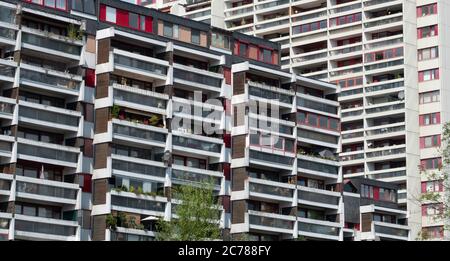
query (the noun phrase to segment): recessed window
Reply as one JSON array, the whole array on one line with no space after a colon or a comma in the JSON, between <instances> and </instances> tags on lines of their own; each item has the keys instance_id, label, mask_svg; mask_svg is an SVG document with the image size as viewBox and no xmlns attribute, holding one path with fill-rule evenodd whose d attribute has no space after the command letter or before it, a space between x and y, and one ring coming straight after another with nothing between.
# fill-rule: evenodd
<instances>
[{"instance_id":1,"label":"recessed window","mask_svg":"<svg viewBox=\"0 0 450 261\"><path fill-rule=\"evenodd\" d=\"M191 32L191 42L195 44L200 44L200 31L196 30L193 29Z\"/></svg>"},{"instance_id":2,"label":"recessed window","mask_svg":"<svg viewBox=\"0 0 450 261\"><path fill-rule=\"evenodd\" d=\"M106 21L113 23L116 23L116 9L108 6L106 8Z\"/></svg>"},{"instance_id":3,"label":"recessed window","mask_svg":"<svg viewBox=\"0 0 450 261\"><path fill-rule=\"evenodd\" d=\"M139 21L139 15L138 15L134 13L130 13L129 16L129 26L134 29L139 29L140 26Z\"/></svg>"}]
</instances>

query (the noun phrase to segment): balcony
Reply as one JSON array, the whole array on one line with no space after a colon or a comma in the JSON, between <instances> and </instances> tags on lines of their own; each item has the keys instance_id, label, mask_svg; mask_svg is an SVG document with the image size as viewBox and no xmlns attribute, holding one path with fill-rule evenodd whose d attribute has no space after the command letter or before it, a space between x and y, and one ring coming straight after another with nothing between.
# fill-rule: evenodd
<instances>
[{"instance_id":1,"label":"balcony","mask_svg":"<svg viewBox=\"0 0 450 261\"><path fill-rule=\"evenodd\" d=\"M373 223L375 235L381 238L385 238L401 240L405 240L405 241L409 239L409 226L394 224L383 222L374 221Z\"/></svg>"},{"instance_id":2,"label":"balcony","mask_svg":"<svg viewBox=\"0 0 450 261\"><path fill-rule=\"evenodd\" d=\"M213 171L182 166L176 165L172 165L172 176L171 178L173 183L184 184L196 184L200 185L204 182L212 181L215 189L219 191L222 182L223 176L222 172L217 171Z\"/></svg>"},{"instance_id":3,"label":"balcony","mask_svg":"<svg viewBox=\"0 0 450 261\"><path fill-rule=\"evenodd\" d=\"M3 97L0 96L0 119L12 120L15 106L15 102L14 99Z\"/></svg>"},{"instance_id":4,"label":"balcony","mask_svg":"<svg viewBox=\"0 0 450 261\"><path fill-rule=\"evenodd\" d=\"M136 144L152 146L165 147L167 138L167 129L155 127L147 125L129 122L130 121L116 119L112 119L113 127L113 139L116 139Z\"/></svg>"},{"instance_id":5,"label":"balcony","mask_svg":"<svg viewBox=\"0 0 450 261\"><path fill-rule=\"evenodd\" d=\"M268 213L258 211L248 210L250 230L251 229L274 232L287 234L292 235L294 231L295 216L291 216Z\"/></svg>"},{"instance_id":6,"label":"balcony","mask_svg":"<svg viewBox=\"0 0 450 261\"><path fill-rule=\"evenodd\" d=\"M333 209L338 209L341 193L313 188L298 186L298 203L301 204L319 207L323 207Z\"/></svg>"},{"instance_id":7,"label":"balcony","mask_svg":"<svg viewBox=\"0 0 450 261\"><path fill-rule=\"evenodd\" d=\"M78 163L80 152L79 148L72 147L53 144L48 143L29 140L21 138L18 138L17 153L17 157L20 159L51 164L72 168L78 168Z\"/></svg>"},{"instance_id":8,"label":"balcony","mask_svg":"<svg viewBox=\"0 0 450 261\"><path fill-rule=\"evenodd\" d=\"M185 119L190 119L194 121L203 122L213 123L215 129L218 129L221 124L223 115L222 114L224 110L223 106L220 106L211 104L203 103L199 101L185 99L177 97L172 97L173 102L172 107L174 116ZM192 132L192 130L188 128L188 132Z\"/></svg>"},{"instance_id":9,"label":"balcony","mask_svg":"<svg viewBox=\"0 0 450 261\"><path fill-rule=\"evenodd\" d=\"M22 63L20 73L20 82L21 84L36 88L41 90L48 91L61 92L70 95L78 97L79 95L79 91L81 86L82 78L81 76L73 75L53 70L50 70L37 67Z\"/></svg>"},{"instance_id":10,"label":"balcony","mask_svg":"<svg viewBox=\"0 0 450 261\"><path fill-rule=\"evenodd\" d=\"M278 155L273 153L267 153L258 151L250 150L249 157L250 159L250 163L272 168L277 168L289 170L292 170L292 166L294 162L295 159L290 157Z\"/></svg>"},{"instance_id":11,"label":"balcony","mask_svg":"<svg viewBox=\"0 0 450 261\"><path fill-rule=\"evenodd\" d=\"M0 45L6 45L15 46L16 42L17 32L15 26L16 28L16 25L12 25L11 28L1 27L0 30ZM0 22L1 24L1 20Z\"/></svg>"},{"instance_id":12,"label":"balcony","mask_svg":"<svg viewBox=\"0 0 450 261\"><path fill-rule=\"evenodd\" d=\"M81 116L82 116L80 112L44 105L23 101L19 101L19 121L28 124L46 128L52 127L51 128L69 132L73 132L77 133L79 129L79 123Z\"/></svg>"},{"instance_id":13,"label":"balcony","mask_svg":"<svg viewBox=\"0 0 450 261\"><path fill-rule=\"evenodd\" d=\"M79 61L81 56L81 52L83 44L82 41L72 40L67 37L47 32L29 28L25 27L22 27L22 49L30 50L34 52L43 53L50 55L54 55L64 59Z\"/></svg>"},{"instance_id":14,"label":"balcony","mask_svg":"<svg viewBox=\"0 0 450 261\"><path fill-rule=\"evenodd\" d=\"M166 208L167 199L162 197L156 196L155 197L149 196L136 196L136 194L128 192L120 192L111 191L111 202L112 210L133 213L139 213L144 215L148 215L163 216Z\"/></svg>"},{"instance_id":15,"label":"balcony","mask_svg":"<svg viewBox=\"0 0 450 261\"><path fill-rule=\"evenodd\" d=\"M274 199L286 202L292 202L293 200L295 185L291 184L284 183L265 180L253 178L249 178L249 192L251 197L266 199L270 199L274 200Z\"/></svg>"},{"instance_id":16,"label":"balcony","mask_svg":"<svg viewBox=\"0 0 450 261\"><path fill-rule=\"evenodd\" d=\"M220 157L223 143L223 140L218 140L220 139L206 137L190 134L179 134L175 132L173 138L172 136L172 141L173 149L181 151L190 152L207 156Z\"/></svg>"},{"instance_id":17,"label":"balcony","mask_svg":"<svg viewBox=\"0 0 450 261\"><path fill-rule=\"evenodd\" d=\"M174 82L188 86L192 87L196 87L198 88L216 92L220 92L224 76L220 74L199 69L179 64L174 64L174 70L173 72Z\"/></svg>"},{"instance_id":18,"label":"balcony","mask_svg":"<svg viewBox=\"0 0 450 261\"><path fill-rule=\"evenodd\" d=\"M34 200L39 200L61 204L76 205L77 201L78 193L80 189L78 184L74 184L40 179L32 178L21 176L17 176L16 195L18 198L22 198Z\"/></svg>"},{"instance_id":19,"label":"balcony","mask_svg":"<svg viewBox=\"0 0 450 261\"><path fill-rule=\"evenodd\" d=\"M130 177L142 178L142 176L146 176L143 178L149 178L163 182L165 181L166 171L163 163L154 161L132 158L117 155L114 154L111 156L112 160L112 170L114 175L118 175Z\"/></svg>"},{"instance_id":20,"label":"balcony","mask_svg":"<svg viewBox=\"0 0 450 261\"><path fill-rule=\"evenodd\" d=\"M9 196L10 194L11 186L13 178L13 175L3 174L0 173L0 196Z\"/></svg>"},{"instance_id":21,"label":"balcony","mask_svg":"<svg viewBox=\"0 0 450 261\"><path fill-rule=\"evenodd\" d=\"M339 171L339 167L336 162L332 164L334 165L326 164L322 163L317 160L312 160L301 158L299 158L297 164L298 168L298 172L325 177L332 178L337 178L338 176Z\"/></svg>"},{"instance_id":22,"label":"balcony","mask_svg":"<svg viewBox=\"0 0 450 261\"><path fill-rule=\"evenodd\" d=\"M11 84L14 83L15 74L17 66L17 63L12 60L12 58L7 58L9 59L0 59L0 82L7 82Z\"/></svg>"},{"instance_id":23,"label":"balcony","mask_svg":"<svg viewBox=\"0 0 450 261\"><path fill-rule=\"evenodd\" d=\"M392 156L394 157L388 157L391 158L403 157L406 151L406 149L405 145L397 145L395 146L391 146L386 148L382 148L372 149L371 152L367 152L366 155L367 158L374 158Z\"/></svg>"},{"instance_id":24,"label":"balcony","mask_svg":"<svg viewBox=\"0 0 450 261\"><path fill-rule=\"evenodd\" d=\"M37 217L34 217L16 214L15 217L15 239L34 240L66 241L74 241L79 240L79 229L78 222L74 221L70 221Z\"/></svg>"},{"instance_id":25,"label":"balcony","mask_svg":"<svg viewBox=\"0 0 450 261\"><path fill-rule=\"evenodd\" d=\"M304 218L298 218L298 235L304 236L323 239L334 240L339 240L340 236L340 224L332 222L315 220Z\"/></svg>"},{"instance_id":26,"label":"balcony","mask_svg":"<svg viewBox=\"0 0 450 261\"><path fill-rule=\"evenodd\" d=\"M166 95L127 86L122 85L114 84L113 89L114 104L125 107L143 111L146 111L163 115L165 115L166 111L168 96Z\"/></svg>"},{"instance_id":27,"label":"balcony","mask_svg":"<svg viewBox=\"0 0 450 261\"><path fill-rule=\"evenodd\" d=\"M134 78L145 81L149 81L153 82L155 80L166 81L169 64L167 61L161 60L154 58L133 53L115 48L112 53L114 60L114 69L116 73L129 77Z\"/></svg>"}]
</instances>

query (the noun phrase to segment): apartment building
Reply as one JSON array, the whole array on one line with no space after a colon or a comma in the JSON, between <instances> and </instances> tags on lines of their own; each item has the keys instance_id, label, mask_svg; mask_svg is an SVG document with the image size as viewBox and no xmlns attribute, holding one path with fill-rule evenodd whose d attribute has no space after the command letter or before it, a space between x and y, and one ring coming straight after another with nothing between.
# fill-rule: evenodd
<instances>
[{"instance_id":1,"label":"apartment building","mask_svg":"<svg viewBox=\"0 0 450 261\"><path fill-rule=\"evenodd\" d=\"M409 225L412 229L410 239L414 241L421 230L435 239L449 238L443 231L444 222L433 219L438 207L426 204L422 207L417 200L423 192L443 192L442 180L429 180L427 173L439 171L441 160L437 151L441 144L442 126L448 119L447 93L443 87L447 72L448 48L445 42L447 38L449 3L444 0L308 0L304 1L288 0L245 0L241 1L224 1L225 5L223 28L270 40L281 44L281 65L284 70L311 78L337 83L340 87L339 101L341 106L342 131L341 161L345 178L360 177L395 183L399 186L399 206L408 212ZM178 9L173 9L172 13L177 14ZM187 16L184 12L177 15ZM184 9L190 9L189 3Z\"/></svg>"},{"instance_id":2,"label":"apartment building","mask_svg":"<svg viewBox=\"0 0 450 261\"><path fill-rule=\"evenodd\" d=\"M90 212L93 128L94 86L95 48L83 32L88 29L82 19L64 12L67 8L65 1L47 2L46 6L14 1L0 1L0 108L1 136L0 213L0 240L90 240Z\"/></svg>"},{"instance_id":3,"label":"apartment building","mask_svg":"<svg viewBox=\"0 0 450 261\"><path fill-rule=\"evenodd\" d=\"M155 220L176 218L176 205L181 202L172 195L177 186L188 184L194 186L207 179L213 179L217 203L221 208L220 224L225 239L245 237L254 240L290 240L294 239L343 240L342 172L338 160L340 133L339 107L335 85L282 71L280 64L280 45L263 39L226 31L198 22L120 1L27 1L5 0L0 3L0 73L2 113L1 158L3 167L0 176L0 240L155 240Z\"/></svg>"},{"instance_id":4,"label":"apartment building","mask_svg":"<svg viewBox=\"0 0 450 261\"><path fill-rule=\"evenodd\" d=\"M344 181L343 194L345 205L345 215L344 240L349 241L404 241L409 240L409 228L407 222L407 211L401 209L398 204L398 186L392 183L362 178L353 178Z\"/></svg>"}]
</instances>

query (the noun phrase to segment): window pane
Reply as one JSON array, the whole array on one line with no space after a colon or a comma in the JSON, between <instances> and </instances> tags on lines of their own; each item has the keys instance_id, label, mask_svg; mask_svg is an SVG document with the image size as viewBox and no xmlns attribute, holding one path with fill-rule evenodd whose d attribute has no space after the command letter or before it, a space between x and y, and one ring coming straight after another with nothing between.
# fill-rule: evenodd
<instances>
[{"instance_id":1,"label":"window pane","mask_svg":"<svg viewBox=\"0 0 450 261\"><path fill-rule=\"evenodd\" d=\"M106 8L106 20L109 22L116 23L116 9L114 8L112 8L108 6Z\"/></svg>"},{"instance_id":2,"label":"window pane","mask_svg":"<svg viewBox=\"0 0 450 261\"><path fill-rule=\"evenodd\" d=\"M139 29L139 16L137 14L133 13L129 13L129 25L130 27L135 29Z\"/></svg>"}]
</instances>

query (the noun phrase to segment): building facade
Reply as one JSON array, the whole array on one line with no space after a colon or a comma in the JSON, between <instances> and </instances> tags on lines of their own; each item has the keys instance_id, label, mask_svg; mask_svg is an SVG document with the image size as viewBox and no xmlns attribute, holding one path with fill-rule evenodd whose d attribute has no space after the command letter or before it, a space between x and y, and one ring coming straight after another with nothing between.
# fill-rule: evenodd
<instances>
[{"instance_id":1,"label":"building facade","mask_svg":"<svg viewBox=\"0 0 450 261\"><path fill-rule=\"evenodd\" d=\"M444 222L434 219L436 206L426 204L422 206L418 199L422 193L433 192L444 193L442 180L430 180L428 173L438 171L442 161L438 153L444 123L449 121L447 95L444 85L449 57L448 47L445 43L447 38L449 3L444 0L364 0L313 0L305 1L285 0L271 1L246 0L242 1L224 1L225 5L223 28L270 40L281 44L281 65L284 70L305 76L338 84L340 88L339 101L341 106L342 132L341 160L344 178L363 177L399 184L399 205L408 212L411 240L415 240L421 231L436 239L448 238L443 231ZM171 13L187 16L174 7ZM178 2L188 11L191 5ZM215 1L196 1L206 5Z\"/></svg>"},{"instance_id":2,"label":"building facade","mask_svg":"<svg viewBox=\"0 0 450 261\"><path fill-rule=\"evenodd\" d=\"M283 71L280 64L281 47L277 43L235 32L229 32L198 22L121 1L27 1L7 0L0 2L0 73L2 113L0 196L0 240L154 240L156 219L176 219L176 205L181 202L173 196L173 190L180 185L195 185L205 180L213 180L217 203L221 208L220 224L225 239L278 240L306 239L311 240L343 240L344 234L342 187L342 172L338 159L340 136L339 105L335 85Z\"/></svg>"}]
</instances>

